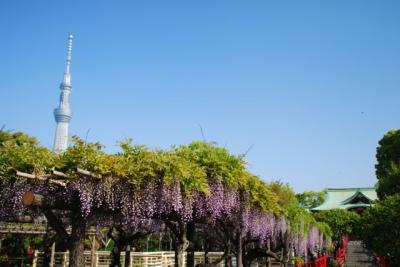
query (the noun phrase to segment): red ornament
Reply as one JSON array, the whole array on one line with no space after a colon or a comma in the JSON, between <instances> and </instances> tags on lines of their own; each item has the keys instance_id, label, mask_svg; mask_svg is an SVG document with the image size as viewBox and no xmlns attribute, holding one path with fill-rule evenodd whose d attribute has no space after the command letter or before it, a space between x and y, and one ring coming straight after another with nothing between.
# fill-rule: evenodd
<instances>
[{"instance_id":1,"label":"red ornament","mask_svg":"<svg viewBox=\"0 0 400 267\"><path fill-rule=\"evenodd\" d=\"M27 249L27 254L30 256L32 256L34 251L33 252L33 248L29 246Z\"/></svg>"}]
</instances>

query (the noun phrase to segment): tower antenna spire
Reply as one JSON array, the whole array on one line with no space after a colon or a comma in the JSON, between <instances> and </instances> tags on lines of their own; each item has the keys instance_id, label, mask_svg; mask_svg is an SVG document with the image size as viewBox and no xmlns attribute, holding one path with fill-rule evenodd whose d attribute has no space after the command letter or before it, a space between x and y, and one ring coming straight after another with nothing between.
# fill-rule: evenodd
<instances>
[{"instance_id":1,"label":"tower antenna spire","mask_svg":"<svg viewBox=\"0 0 400 267\"><path fill-rule=\"evenodd\" d=\"M68 133L69 123L72 117L72 112L70 108L69 98L70 96L72 87L71 82L71 77L70 70L72 58L72 47L73 35L69 32L68 39L67 53L66 66L63 81L60 85L60 91L61 89L59 104L58 108L54 109L54 114L55 120L57 124L55 137L54 144L54 152L59 153L67 149L68 141Z\"/></svg>"},{"instance_id":2,"label":"tower antenna spire","mask_svg":"<svg viewBox=\"0 0 400 267\"><path fill-rule=\"evenodd\" d=\"M70 73L70 68L72 57L72 46L73 38L74 38L72 34L70 32L68 35L68 43L67 54L66 65L66 69L65 73Z\"/></svg>"}]
</instances>

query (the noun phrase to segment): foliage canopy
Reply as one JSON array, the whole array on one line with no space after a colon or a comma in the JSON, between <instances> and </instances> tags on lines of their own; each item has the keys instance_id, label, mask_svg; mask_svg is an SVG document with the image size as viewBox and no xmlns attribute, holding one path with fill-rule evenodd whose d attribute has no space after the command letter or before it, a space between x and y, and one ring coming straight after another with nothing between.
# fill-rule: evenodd
<instances>
[{"instance_id":1,"label":"foliage canopy","mask_svg":"<svg viewBox=\"0 0 400 267\"><path fill-rule=\"evenodd\" d=\"M400 226L399 222L400 212L400 194L394 194L396 195L389 196L379 202L372 207L368 208L362 215L360 221L360 226L358 233L364 242L366 247L380 256L387 256L391 259L393 266L400 266Z\"/></svg>"},{"instance_id":2,"label":"foliage canopy","mask_svg":"<svg viewBox=\"0 0 400 267\"><path fill-rule=\"evenodd\" d=\"M378 184L377 193L382 200L385 196L395 194L400 192L400 130L394 130L387 132L384 136L379 142L376 156L377 160L376 169L376 175L378 180Z\"/></svg>"},{"instance_id":3,"label":"foliage canopy","mask_svg":"<svg viewBox=\"0 0 400 267\"><path fill-rule=\"evenodd\" d=\"M339 241L341 236L345 234L353 234L359 222L359 217L360 217L357 213L350 211L342 209L333 209L321 211L314 213L314 216L317 221L327 223L332 231L332 238L337 241Z\"/></svg>"},{"instance_id":4,"label":"foliage canopy","mask_svg":"<svg viewBox=\"0 0 400 267\"><path fill-rule=\"evenodd\" d=\"M299 204L304 207L308 209L310 209L318 206L322 204L325 200L325 192L323 191L318 192L312 191L305 191L305 192L298 194L296 194L296 198Z\"/></svg>"}]
</instances>

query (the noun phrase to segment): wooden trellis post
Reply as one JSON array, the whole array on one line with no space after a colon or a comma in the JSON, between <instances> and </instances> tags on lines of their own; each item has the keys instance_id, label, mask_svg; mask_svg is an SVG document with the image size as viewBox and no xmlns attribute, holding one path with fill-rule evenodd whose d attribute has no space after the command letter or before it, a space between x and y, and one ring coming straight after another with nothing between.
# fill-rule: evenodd
<instances>
[{"instance_id":1,"label":"wooden trellis post","mask_svg":"<svg viewBox=\"0 0 400 267\"><path fill-rule=\"evenodd\" d=\"M32 267L37 267L38 254L38 250L34 250L33 258L32 263Z\"/></svg>"},{"instance_id":2,"label":"wooden trellis post","mask_svg":"<svg viewBox=\"0 0 400 267\"><path fill-rule=\"evenodd\" d=\"M55 242L53 242L51 246L51 253L50 262L49 266L52 267L56 266L55 265Z\"/></svg>"},{"instance_id":3,"label":"wooden trellis post","mask_svg":"<svg viewBox=\"0 0 400 267\"><path fill-rule=\"evenodd\" d=\"M91 267L97 267L98 256L97 258L96 254L96 244L97 246L96 236L94 235L92 236L91 253Z\"/></svg>"}]
</instances>

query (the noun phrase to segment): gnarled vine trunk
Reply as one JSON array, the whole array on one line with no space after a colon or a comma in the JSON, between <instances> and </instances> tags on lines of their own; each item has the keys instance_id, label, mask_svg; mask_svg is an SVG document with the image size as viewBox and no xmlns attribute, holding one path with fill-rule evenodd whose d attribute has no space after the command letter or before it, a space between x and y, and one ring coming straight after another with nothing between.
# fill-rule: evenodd
<instances>
[{"instance_id":1,"label":"gnarled vine trunk","mask_svg":"<svg viewBox=\"0 0 400 267\"><path fill-rule=\"evenodd\" d=\"M130 245L126 245L125 254L125 259L124 266L126 267L130 267L130 259L131 261L130 257L131 247Z\"/></svg>"},{"instance_id":2,"label":"gnarled vine trunk","mask_svg":"<svg viewBox=\"0 0 400 267\"><path fill-rule=\"evenodd\" d=\"M189 246L189 242L186 237L186 234L181 240L177 242L176 246L175 257L175 267L184 267L185 265L185 252L186 250Z\"/></svg>"},{"instance_id":3,"label":"gnarled vine trunk","mask_svg":"<svg viewBox=\"0 0 400 267\"><path fill-rule=\"evenodd\" d=\"M282 251L282 266L285 267L288 265L290 255L288 254L290 253L289 240L289 239L287 232L283 238L284 240Z\"/></svg>"},{"instance_id":4,"label":"gnarled vine trunk","mask_svg":"<svg viewBox=\"0 0 400 267\"><path fill-rule=\"evenodd\" d=\"M194 241L195 229L195 225L193 222L189 222L187 225L187 236L189 243L190 241L187 253L187 259L186 266L189 267L194 267L195 259L195 248Z\"/></svg>"},{"instance_id":5,"label":"gnarled vine trunk","mask_svg":"<svg viewBox=\"0 0 400 267\"><path fill-rule=\"evenodd\" d=\"M175 267L184 267L185 265L185 252L189 246L191 244L190 243L187 237L187 223L179 220L175 221L168 220L164 220L164 222L170 230L173 235L174 244L175 252Z\"/></svg>"},{"instance_id":6,"label":"gnarled vine trunk","mask_svg":"<svg viewBox=\"0 0 400 267\"><path fill-rule=\"evenodd\" d=\"M124 241L123 234L120 230L115 227L111 227L113 228L110 228L107 235L110 238L114 241L114 246L111 252L111 260L110 267L122 267L120 257L122 251L124 247Z\"/></svg>"},{"instance_id":7,"label":"gnarled vine trunk","mask_svg":"<svg viewBox=\"0 0 400 267\"><path fill-rule=\"evenodd\" d=\"M43 266L45 267L49 267L51 262L52 250L52 245L54 241L54 235L49 228L46 229L46 233L44 237L43 248L44 246L43 262Z\"/></svg>"},{"instance_id":8,"label":"gnarled vine trunk","mask_svg":"<svg viewBox=\"0 0 400 267\"><path fill-rule=\"evenodd\" d=\"M84 243L86 227L86 221L82 218L81 214L77 214L76 219L73 223L71 233L69 245L69 267L80 267L84 266Z\"/></svg>"},{"instance_id":9,"label":"gnarled vine trunk","mask_svg":"<svg viewBox=\"0 0 400 267\"><path fill-rule=\"evenodd\" d=\"M270 258L267 254L266 259L266 267L271 267L272 262L271 260L271 256ZM271 241L269 238L267 241L267 251L271 251Z\"/></svg>"},{"instance_id":10,"label":"gnarled vine trunk","mask_svg":"<svg viewBox=\"0 0 400 267\"><path fill-rule=\"evenodd\" d=\"M243 267L243 244L242 231L243 230L239 229L237 231L237 241L236 239L237 245L236 243L237 249L237 256L236 254L237 267Z\"/></svg>"},{"instance_id":11,"label":"gnarled vine trunk","mask_svg":"<svg viewBox=\"0 0 400 267\"><path fill-rule=\"evenodd\" d=\"M111 260L110 267L121 267L121 263L120 258L121 252L123 248L120 244L115 243L115 245L112 251L111 252Z\"/></svg>"},{"instance_id":12,"label":"gnarled vine trunk","mask_svg":"<svg viewBox=\"0 0 400 267\"><path fill-rule=\"evenodd\" d=\"M231 247L231 242L229 239L226 244L224 259L225 267L232 267L232 259L231 252L232 254Z\"/></svg>"}]
</instances>

